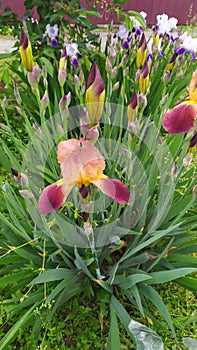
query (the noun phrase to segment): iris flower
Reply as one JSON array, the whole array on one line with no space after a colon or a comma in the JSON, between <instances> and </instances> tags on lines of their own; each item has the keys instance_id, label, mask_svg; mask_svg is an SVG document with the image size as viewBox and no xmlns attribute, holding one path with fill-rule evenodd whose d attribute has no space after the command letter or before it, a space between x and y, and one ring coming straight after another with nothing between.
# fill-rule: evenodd
<instances>
[{"instance_id":1,"label":"iris flower","mask_svg":"<svg viewBox=\"0 0 197 350\"><path fill-rule=\"evenodd\" d=\"M58 25L56 24L53 26L52 26L49 24L47 24L46 29L46 36L48 36L51 41L51 44L53 47L57 47L58 45L58 31L59 33Z\"/></svg>"},{"instance_id":2,"label":"iris flower","mask_svg":"<svg viewBox=\"0 0 197 350\"><path fill-rule=\"evenodd\" d=\"M129 202L130 198L130 193L128 188L122 184L121 180L111 179L102 173L105 168L105 160L96 147L86 140L82 139L79 140L75 139L68 139L70 140L59 142L57 156L61 169L62 179L46 187L41 194L38 203L38 208L41 213L45 214L57 211L64 203L73 188L77 186L79 190L92 184L100 189L105 194L112 198L120 204Z\"/></svg>"},{"instance_id":3,"label":"iris flower","mask_svg":"<svg viewBox=\"0 0 197 350\"><path fill-rule=\"evenodd\" d=\"M88 123L93 125L98 123L102 115L103 110L104 106L105 96L105 88L103 80L101 74L97 65L95 61L92 65L88 78L85 94L85 102L87 107L88 113Z\"/></svg>"},{"instance_id":4,"label":"iris flower","mask_svg":"<svg viewBox=\"0 0 197 350\"><path fill-rule=\"evenodd\" d=\"M32 53L32 49L31 44L28 37L23 28L21 28L20 41L20 45L19 50L21 58L23 65L26 69L28 72L32 72L33 67L34 65Z\"/></svg>"},{"instance_id":5,"label":"iris flower","mask_svg":"<svg viewBox=\"0 0 197 350\"><path fill-rule=\"evenodd\" d=\"M74 43L70 44L71 43L65 43L66 51L67 52L67 56L70 56L72 60L71 61L72 66L78 67L77 66L79 65L78 60L78 55L82 55L81 54L78 50L78 44Z\"/></svg>"},{"instance_id":6,"label":"iris flower","mask_svg":"<svg viewBox=\"0 0 197 350\"><path fill-rule=\"evenodd\" d=\"M164 129L171 134L177 134L186 133L193 128L194 124L197 114L197 70L193 73L189 88L189 98L182 102L178 104L172 109L168 111L164 117L162 124Z\"/></svg>"}]
</instances>

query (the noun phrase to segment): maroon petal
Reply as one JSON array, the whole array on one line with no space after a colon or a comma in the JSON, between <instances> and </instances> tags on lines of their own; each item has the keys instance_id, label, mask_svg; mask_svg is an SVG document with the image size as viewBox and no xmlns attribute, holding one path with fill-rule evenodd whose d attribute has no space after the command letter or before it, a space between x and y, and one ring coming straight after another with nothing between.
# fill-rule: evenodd
<instances>
[{"instance_id":1,"label":"maroon petal","mask_svg":"<svg viewBox=\"0 0 197 350\"><path fill-rule=\"evenodd\" d=\"M176 106L171 110L167 112L162 122L163 128L171 134L179 134L188 132L192 127L193 127L196 116L196 109L195 105L191 104L187 104L186 102L182 102Z\"/></svg>"},{"instance_id":2,"label":"maroon petal","mask_svg":"<svg viewBox=\"0 0 197 350\"><path fill-rule=\"evenodd\" d=\"M102 178L92 181L92 183L96 186L105 194L112 198L117 202L120 204L126 203L130 201L130 192L128 188L124 185L123 185L121 181L116 179L111 179L107 177L106 178Z\"/></svg>"},{"instance_id":3,"label":"maroon petal","mask_svg":"<svg viewBox=\"0 0 197 350\"><path fill-rule=\"evenodd\" d=\"M65 194L64 187L65 186L59 185L57 181L56 183L50 185L45 188L42 192L39 198L38 204L38 208L41 214L45 214L54 212L56 211L62 206L71 190L70 188Z\"/></svg>"}]
</instances>

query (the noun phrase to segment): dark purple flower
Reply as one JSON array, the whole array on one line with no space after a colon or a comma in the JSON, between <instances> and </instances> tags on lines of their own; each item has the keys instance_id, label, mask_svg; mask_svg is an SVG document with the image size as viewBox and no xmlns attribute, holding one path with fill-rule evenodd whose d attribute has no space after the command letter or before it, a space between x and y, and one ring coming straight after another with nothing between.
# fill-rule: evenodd
<instances>
[{"instance_id":1,"label":"dark purple flower","mask_svg":"<svg viewBox=\"0 0 197 350\"><path fill-rule=\"evenodd\" d=\"M72 66L77 67L79 64L77 58L78 57L73 57L71 62Z\"/></svg>"},{"instance_id":2,"label":"dark purple flower","mask_svg":"<svg viewBox=\"0 0 197 350\"><path fill-rule=\"evenodd\" d=\"M141 35L141 31L138 27L136 31L136 35L140 36Z\"/></svg>"},{"instance_id":3,"label":"dark purple flower","mask_svg":"<svg viewBox=\"0 0 197 350\"><path fill-rule=\"evenodd\" d=\"M152 53L149 52L146 58L146 62L147 62L152 60Z\"/></svg>"},{"instance_id":4,"label":"dark purple flower","mask_svg":"<svg viewBox=\"0 0 197 350\"><path fill-rule=\"evenodd\" d=\"M192 57L193 60L196 60L196 55L194 51L192 50L188 50L187 53L189 53Z\"/></svg>"},{"instance_id":5,"label":"dark purple flower","mask_svg":"<svg viewBox=\"0 0 197 350\"><path fill-rule=\"evenodd\" d=\"M164 59L165 56L161 50L158 50L159 56L163 57Z\"/></svg>"},{"instance_id":6,"label":"dark purple flower","mask_svg":"<svg viewBox=\"0 0 197 350\"><path fill-rule=\"evenodd\" d=\"M51 41L51 45L54 47L57 47L58 45L58 43L56 39L52 39Z\"/></svg>"},{"instance_id":7,"label":"dark purple flower","mask_svg":"<svg viewBox=\"0 0 197 350\"><path fill-rule=\"evenodd\" d=\"M185 53L187 51L185 47L181 46L177 47L175 50L176 54L181 55Z\"/></svg>"},{"instance_id":8,"label":"dark purple flower","mask_svg":"<svg viewBox=\"0 0 197 350\"><path fill-rule=\"evenodd\" d=\"M129 49L129 45L128 40L125 40L122 44L123 49Z\"/></svg>"}]
</instances>

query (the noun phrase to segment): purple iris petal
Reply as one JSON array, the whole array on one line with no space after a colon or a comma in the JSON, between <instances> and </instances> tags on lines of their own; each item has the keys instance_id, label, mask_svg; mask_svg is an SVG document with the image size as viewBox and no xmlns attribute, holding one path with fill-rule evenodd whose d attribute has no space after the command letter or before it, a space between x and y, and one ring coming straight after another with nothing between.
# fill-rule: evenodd
<instances>
[{"instance_id":1,"label":"purple iris petal","mask_svg":"<svg viewBox=\"0 0 197 350\"><path fill-rule=\"evenodd\" d=\"M158 50L159 56L163 57L164 59L165 56L161 50Z\"/></svg>"},{"instance_id":2,"label":"purple iris petal","mask_svg":"<svg viewBox=\"0 0 197 350\"><path fill-rule=\"evenodd\" d=\"M137 27L136 33L138 36L141 35L141 30L138 28Z\"/></svg>"},{"instance_id":3,"label":"purple iris petal","mask_svg":"<svg viewBox=\"0 0 197 350\"><path fill-rule=\"evenodd\" d=\"M152 60L152 53L148 53L147 58L146 56L146 60L147 62Z\"/></svg>"},{"instance_id":4,"label":"purple iris petal","mask_svg":"<svg viewBox=\"0 0 197 350\"><path fill-rule=\"evenodd\" d=\"M56 39L52 39L51 41L51 45L54 47L57 47L58 45L58 43Z\"/></svg>"},{"instance_id":5,"label":"purple iris petal","mask_svg":"<svg viewBox=\"0 0 197 350\"><path fill-rule=\"evenodd\" d=\"M48 36L44 35L40 38L40 43L43 43L45 39L45 38Z\"/></svg>"},{"instance_id":6,"label":"purple iris petal","mask_svg":"<svg viewBox=\"0 0 197 350\"><path fill-rule=\"evenodd\" d=\"M185 53L186 52L186 48L182 46L180 46L176 48L175 51L178 55L181 55Z\"/></svg>"},{"instance_id":7,"label":"purple iris petal","mask_svg":"<svg viewBox=\"0 0 197 350\"><path fill-rule=\"evenodd\" d=\"M126 40L122 43L122 47L125 49L128 49L129 48L129 44L127 40Z\"/></svg>"},{"instance_id":8,"label":"purple iris petal","mask_svg":"<svg viewBox=\"0 0 197 350\"><path fill-rule=\"evenodd\" d=\"M189 54L191 54L193 60L196 60L196 55L194 51L192 50L188 51Z\"/></svg>"},{"instance_id":9,"label":"purple iris petal","mask_svg":"<svg viewBox=\"0 0 197 350\"><path fill-rule=\"evenodd\" d=\"M72 63L72 66L76 67L80 64L78 62L77 57L73 57L72 60L71 65Z\"/></svg>"}]
</instances>

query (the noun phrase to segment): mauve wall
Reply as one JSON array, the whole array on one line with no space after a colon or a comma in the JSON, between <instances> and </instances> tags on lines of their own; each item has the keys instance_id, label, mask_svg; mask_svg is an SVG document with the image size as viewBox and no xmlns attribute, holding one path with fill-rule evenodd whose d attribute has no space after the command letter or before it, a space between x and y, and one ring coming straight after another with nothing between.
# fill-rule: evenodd
<instances>
[{"instance_id":1,"label":"mauve wall","mask_svg":"<svg viewBox=\"0 0 197 350\"><path fill-rule=\"evenodd\" d=\"M131 0L121 6L127 10L145 11L148 14L147 19L148 24L154 24L156 21L156 15L159 14L166 13L170 17L174 17L178 18L180 24L197 23L197 0ZM23 0L0 0L2 5L2 13L7 5L8 6L22 18L24 13ZM95 23L108 23L113 18L115 21L115 17L110 13L106 13L105 4L105 0L101 0L99 3L100 11L102 15L102 19L98 19L92 18L91 21ZM82 0L81 3L86 8L86 0ZM114 2L111 0L107 0L107 2Z\"/></svg>"}]
</instances>

